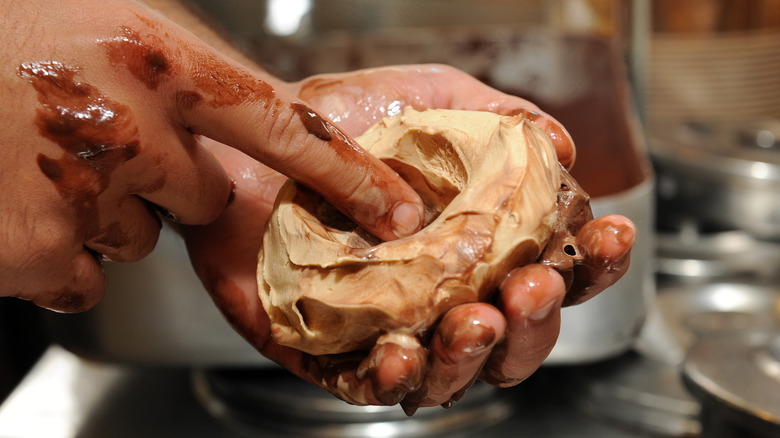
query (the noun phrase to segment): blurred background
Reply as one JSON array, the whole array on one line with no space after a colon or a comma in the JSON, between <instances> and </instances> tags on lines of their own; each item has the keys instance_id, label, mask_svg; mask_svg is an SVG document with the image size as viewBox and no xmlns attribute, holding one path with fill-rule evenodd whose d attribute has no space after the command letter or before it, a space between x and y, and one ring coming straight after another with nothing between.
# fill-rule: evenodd
<instances>
[{"instance_id":1,"label":"blurred background","mask_svg":"<svg viewBox=\"0 0 780 438\"><path fill-rule=\"evenodd\" d=\"M514 390L497 391L477 385L453 410L428 411L412 420L398 416L398 409L354 409L284 377L229 329L192 273L180 239L166 228L153 255L137 264L109 266L109 293L95 309L78 315L55 315L15 300L0 300L0 402L0 434L39 392L92 387L89 398L70 397L70 409L55 409L57 415L71 417L55 436L104 436L108 427L118 436L275 436L357 436L517 436L518 429L534 436L780 436L780 103L780 0L551 0L465 0L190 0L188 5L266 71L291 82L315 74L387 65L436 62L452 65L503 91L527 98L561 121L573 136L579 152L573 174L592 197L595 214L621 213L635 221L640 232L629 273L618 284L587 304L564 310L560 340L540 372ZM64 369L75 370L55 379L45 377ZM166 406L169 416L157 414L156 405ZM147 429L138 423L151 419Z\"/></svg>"}]
</instances>

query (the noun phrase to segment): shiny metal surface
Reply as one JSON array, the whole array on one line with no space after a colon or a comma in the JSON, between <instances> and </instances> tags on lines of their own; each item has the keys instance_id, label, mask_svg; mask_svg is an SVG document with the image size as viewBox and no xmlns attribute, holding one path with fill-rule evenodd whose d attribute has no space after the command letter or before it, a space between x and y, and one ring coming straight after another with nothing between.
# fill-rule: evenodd
<instances>
[{"instance_id":1,"label":"shiny metal surface","mask_svg":"<svg viewBox=\"0 0 780 438\"><path fill-rule=\"evenodd\" d=\"M683 367L683 374L687 385L701 402L704 410L703 431L705 436L717 438L731 436L780 437L780 323L771 330L751 331L732 336L717 336L704 338L691 348Z\"/></svg>"},{"instance_id":2,"label":"shiny metal surface","mask_svg":"<svg viewBox=\"0 0 780 438\"><path fill-rule=\"evenodd\" d=\"M508 392L483 384L477 384L468 391L468 395L449 409L421 409L412 417L407 417L398 406L355 406L345 403L326 392L283 371L273 372L250 369L224 369L220 370L199 370L194 373L195 394L206 410L223 423L235 428L258 434L271 431L279 434L323 438L356 438L380 435L384 438L446 436L453 433L464 435L479 431L507 420L516 411Z\"/></svg>"},{"instance_id":3,"label":"shiny metal surface","mask_svg":"<svg viewBox=\"0 0 780 438\"><path fill-rule=\"evenodd\" d=\"M732 282L707 282L699 284L683 284L661 288L657 296L652 313L639 341L637 348L646 356L671 365L680 365L687 354L688 349L700 338L737 334L748 331L765 329L780 325L780 290L777 286L758 283Z\"/></svg>"},{"instance_id":4,"label":"shiny metal surface","mask_svg":"<svg viewBox=\"0 0 780 438\"><path fill-rule=\"evenodd\" d=\"M698 436L701 432L700 415L701 411L699 402L690 395L680 380L679 368L635 353L630 353L614 359L574 369L565 377L571 388L565 395L577 408L597 418L624 424L664 436Z\"/></svg>"},{"instance_id":5,"label":"shiny metal surface","mask_svg":"<svg viewBox=\"0 0 780 438\"><path fill-rule=\"evenodd\" d=\"M150 438L296 438L304 436L267 428L263 430L242 428L234 424L225 424L208 413L193 394L191 369L174 367L119 366L92 362L78 357L58 347L52 347L22 383L0 407L0 435L4 438L135 438L139 437ZM507 397L511 404L513 416L478 430L468 429L450 431L443 435L431 435L451 438L470 437L500 438L507 437L604 437L623 438L648 437L647 433L591 418L578 411L560 396L566 389L561 376L567 369L542 372L515 388L501 390L503 397ZM379 423L366 437L386 438L387 424ZM298 409L305 410L311 406L301 405ZM319 427L329 428L327 422Z\"/></svg>"},{"instance_id":6,"label":"shiny metal surface","mask_svg":"<svg viewBox=\"0 0 780 438\"><path fill-rule=\"evenodd\" d=\"M746 334L780 329L780 289L773 283L732 281L694 283L684 282L672 283L662 282L645 326L633 352L613 359L572 369L566 377L570 388L566 395L578 408L597 417L619 422L666 436L750 436L743 433L713 434L713 427L729 430L754 421L744 418L727 427L702 424L709 421L717 397L722 398L718 412L725 408L742 411L741 416L763 416L756 410L751 411L733 399L762 403L778 398L772 392L779 394L766 380L772 378L777 380L773 385L780 385L780 340L766 342L757 348L754 344L731 345L734 339L750 339ZM695 384L700 386L694 396L682 380L683 373L696 375ZM725 387L740 395L722 395ZM748 398L756 390L762 394Z\"/></svg>"},{"instance_id":7,"label":"shiny metal surface","mask_svg":"<svg viewBox=\"0 0 780 438\"><path fill-rule=\"evenodd\" d=\"M717 281L731 277L777 278L780 264L780 242L760 240L744 231L738 230L707 232L701 231L695 222L692 220L681 224L679 231L665 231L656 234L657 252L657 273L679 279L698 281Z\"/></svg>"},{"instance_id":8,"label":"shiny metal surface","mask_svg":"<svg viewBox=\"0 0 780 438\"><path fill-rule=\"evenodd\" d=\"M658 209L666 212L665 225L674 228L677 222L686 218L693 218L706 227L744 230L758 237L774 239L780 236L780 149L773 147L759 147L765 141L756 136L748 141L751 132L762 132L773 133L776 129L777 120L759 120L738 124L678 123L655 127L651 130L650 151L657 168L658 192Z\"/></svg>"}]
</instances>

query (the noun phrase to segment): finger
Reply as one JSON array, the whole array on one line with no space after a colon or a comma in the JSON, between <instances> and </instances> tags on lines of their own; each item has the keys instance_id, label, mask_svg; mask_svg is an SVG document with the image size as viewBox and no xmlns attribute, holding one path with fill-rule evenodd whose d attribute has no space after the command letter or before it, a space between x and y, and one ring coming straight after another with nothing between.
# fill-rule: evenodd
<instances>
[{"instance_id":1,"label":"finger","mask_svg":"<svg viewBox=\"0 0 780 438\"><path fill-rule=\"evenodd\" d=\"M231 194L232 186L229 176L212 154L201 145L199 139L188 132L181 131L176 135L165 136L150 141L155 147L151 147L149 155L144 160L122 169L126 174L118 176L130 182L129 193L136 195L159 207L164 216L173 221L185 224L205 224L211 222L222 212ZM163 126L156 132L166 132Z\"/></svg>"},{"instance_id":2,"label":"finger","mask_svg":"<svg viewBox=\"0 0 780 438\"><path fill-rule=\"evenodd\" d=\"M560 329L560 309L565 291L564 280L554 269L536 264L515 269L501 286L498 305L507 319L508 326L507 334L502 342L494 348L481 374L481 379L489 383L500 386L512 386L522 381L536 371L555 345Z\"/></svg>"},{"instance_id":3,"label":"finger","mask_svg":"<svg viewBox=\"0 0 780 438\"><path fill-rule=\"evenodd\" d=\"M504 335L506 324L504 318L496 308L484 303L462 305L448 312L437 327L430 346L430 357L427 375L422 387L414 393L408 395L402 402L403 409L410 415L420 406L448 405L460 399L476 379L492 348Z\"/></svg>"},{"instance_id":4,"label":"finger","mask_svg":"<svg viewBox=\"0 0 780 438\"><path fill-rule=\"evenodd\" d=\"M414 336L400 334L387 334L380 337L367 357L362 353L316 356L310 356L270 342L263 350L264 355L277 361L299 376L327 390L339 398L355 405L394 405L401 401L406 394L419 388L423 379L426 362L426 352Z\"/></svg>"},{"instance_id":5,"label":"finger","mask_svg":"<svg viewBox=\"0 0 780 438\"><path fill-rule=\"evenodd\" d=\"M95 254L83 246L83 230L90 227L84 225L73 227L79 221L69 207L44 196L46 202L36 205L20 203L21 208L3 211L4 227L1 238L3 249L0 254L0 296L12 296L31 301L40 306L62 312L78 312L93 307L105 293L106 281L105 274Z\"/></svg>"},{"instance_id":6,"label":"finger","mask_svg":"<svg viewBox=\"0 0 780 438\"><path fill-rule=\"evenodd\" d=\"M95 253L101 255L103 259L120 262L127 262L139 260L150 253L154 248L158 239L161 226L161 222L149 204L134 196L118 196L107 202L100 205L100 226L93 236L87 236L84 245Z\"/></svg>"},{"instance_id":7,"label":"finger","mask_svg":"<svg viewBox=\"0 0 780 438\"><path fill-rule=\"evenodd\" d=\"M37 292L29 299L37 305L54 311L70 313L84 311L93 307L104 295L106 287L106 276L104 270L95 256L85 249L79 252L62 266L67 269L68 274L64 277L65 281L52 289L41 292ZM58 284L54 279L49 286Z\"/></svg>"},{"instance_id":8,"label":"finger","mask_svg":"<svg viewBox=\"0 0 780 438\"><path fill-rule=\"evenodd\" d=\"M566 169L571 169L576 159L576 149L571 136L562 124L531 102L524 99L501 92L479 81L462 71L456 70L452 74L458 84L447 88L452 95L452 104L454 109L462 109L488 111L504 115L524 117L538 125L547 133L556 149L558 160Z\"/></svg>"},{"instance_id":9,"label":"finger","mask_svg":"<svg viewBox=\"0 0 780 438\"><path fill-rule=\"evenodd\" d=\"M325 114L357 136L384 117L396 114L405 106L411 106L419 110L430 108L487 111L505 115L526 117L544 129L550 137L556 149L559 161L568 169L573 165L575 158L575 147L570 135L560 123L527 100L501 92L481 82L464 72L446 65L429 64L386 67L346 73L314 76L294 85L300 96L313 104ZM366 111L349 111L350 108L366 108ZM370 102L370 107L366 107L366 102Z\"/></svg>"},{"instance_id":10,"label":"finger","mask_svg":"<svg viewBox=\"0 0 780 438\"><path fill-rule=\"evenodd\" d=\"M564 306L572 305L584 302L601 292L619 280L628 269L630 262L630 250L636 237L636 229L633 223L626 217L619 215L606 215L588 222L580 229L576 236L576 244L580 253L584 258L582 263L574 266L573 275L573 282L568 291L564 302Z\"/></svg>"},{"instance_id":11,"label":"finger","mask_svg":"<svg viewBox=\"0 0 780 438\"><path fill-rule=\"evenodd\" d=\"M362 378L370 377L373 383L372 389L377 399L381 400L385 405L393 405L400 402L408 393L419 389L424 377L427 363L427 354L417 338L409 335L390 333L382 336L378 339L371 353L363 362L357 373L357 377Z\"/></svg>"},{"instance_id":12,"label":"finger","mask_svg":"<svg viewBox=\"0 0 780 438\"><path fill-rule=\"evenodd\" d=\"M270 337L270 325L258 296L256 278L256 263L264 222L269 214L278 189L286 178L268 169L236 150L209 142L209 148L229 171L237 176L234 199L215 222L205 227L181 227L195 268L217 305L234 328L268 358L277 362L293 373L314 384L322 387L339 397L356 404L396 404L406 392L419 386L425 363L425 352L416 340L397 335L383 337L369 355L341 355L314 357L275 343Z\"/></svg>"},{"instance_id":13,"label":"finger","mask_svg":"<svg viewBox=\"0 0 780 438\"><path fill-rule=\"evenodd\" d=\"M177 100L185 124L190 130L235 147L241 151L317 191L335 206L373 234L385 240L408 236L421 228L423 215L422 199L394 171L360 147L351 137L296 97L282 90L275 89L268 83L218 57L201 53L194 59L191 74L195 81L196 91L186 99Z\"/></svg>"},{"instance_id":14,"label":"finger","mask_svg":"<svg viewBox=\"0 0 780 438\"><path fill-rule=\"evenodd\" d=\"M551 116L540 110L536 110L525 108L511 110L507 110L505 114L510 115L523 117L533 122L542 128L551 140L556 150L558 160L564 168L570 171L576 160L576 149L572 138L563 125Z\"/></svg>"},{"instance_id":15,"label":"finger","mask_svg":"<svg viewBox=\"0 0 780 438\"><path fill-rule=\"evenodd\" d=\"M344 356L313 357L291 348L276 344L270 337L270 323L259 299L255 274L257 253L259 249L265 217L269 214L275 194L284 179L252 161L253 165L242 159L238 151L223 148L215 151L224 165L241 176L236 185L235 198L216 222L204 227L180 227L186 240L193 264L201 279L217 305L233 327L264 355L300 377L333 393L337 396L356 404L393 404L398 402L406 388L415 385L414 374L421 375L425 360L424 352L418 343L416 351L396 347L390 342L381 342L367 359Z\"/></svg>"},{"instance_id":16,"label":"finger","mask_svg":"<svg viewBox=\"0 0 780 438\"><path fill-rule=\"evenodd\" d=\"M233 199L215 221L205 226L178 226L185 240L192 265L204 286L231 325L258 349L262 348L270 337L270 325L258 295L256 272L257 260L266 218L270 214L277 190L286 179L234 149L211 143L209 148L232 175L236 175Z\"/></svg>"}]
</instances>

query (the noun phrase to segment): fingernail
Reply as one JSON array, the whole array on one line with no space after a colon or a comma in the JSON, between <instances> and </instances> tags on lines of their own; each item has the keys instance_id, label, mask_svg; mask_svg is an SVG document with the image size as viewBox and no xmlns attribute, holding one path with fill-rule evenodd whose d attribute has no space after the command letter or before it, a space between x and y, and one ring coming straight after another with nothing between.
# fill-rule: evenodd
<instances>
[{"instance_id":1,"label":"fingernail","mask_svg":"<svg viewBox=\"0 0 780 438\"><path fill-rule=\"evenodd\" d=\"M602 221L599 227L590 227L581 238L577 236L578 243L587 253L583 255L588 259L588 263L593 266L601 267L605 267L612 263L616 262L617 255L624 255L624 249L629 248L633 245L635 237L635 230L632 223L628 222L622 218L618 218L608 221Z\"/></svg>"},{"instance_id":2,"label":"fingernail","mask_svg":"<svg viewBox=\"0 0 780 438\"><path fill-rule=\"evenodd\" d=\"M528 319L534 321L540 321L548 317L556 304L560 299L560 298L552 300L541 308L532 312L528 315Z\"/></svg>"},{"instance_id":3,"label":"fingernail","mask_svg":"<svg viewBox=\"0 0 780 438\"><path fill-rule=\"evenodd\" d=\"M392 406L399 403L403 399L406 393L402 388L384 389L374 388L375 393L377 398L380 403L386 406Z\"/></svg>"},{"instance_id":4,"label":"fingernail","mask_svg":"<svg viewBox=\"0 0 780 438\"><path fill-rule=\"evenodd\" d=\"M404 202L395 207L392 213L391 224L393 232L399 238L407 237L417 231L421 224L422 220L422 212L420 208L414 204L408 202Z\"/></svg>"},{"instance_id":5,"label":"fingernail","mask_svg":"<svg viewBox=\"0 0 780 438\"><path fill-rule=\"evenodd\" d=\"M450 353L450 356L460 355L469 356L474 356L481 353L489 346L493 344L496 338L496 333L494 328L485 324L478 320L474 319L465 321L459 329L455 331L440 333L442 343ZM457 360L462 359L459 357L451 357L451 359Z\"/></svg>"}]
</instances>

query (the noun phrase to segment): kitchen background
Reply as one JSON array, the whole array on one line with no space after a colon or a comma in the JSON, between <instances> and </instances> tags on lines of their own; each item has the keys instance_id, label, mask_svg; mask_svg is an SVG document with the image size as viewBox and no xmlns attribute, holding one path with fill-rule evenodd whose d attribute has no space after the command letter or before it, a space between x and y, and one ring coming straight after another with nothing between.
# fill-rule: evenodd
<instances>
[{"instance_id":1,"label":"kitchen background","mask_svg":"<svg viewBox=\"0 0 780 438\"><path fill-rule=\"evenodd\" d=\"M427 411L411 420L397 416L397 410L353 409L282 376L228 328L190 271L180 241L166 229L154 254L135 265L108 265L110 284L107 296L94 310L78 315L53 315L16 300L0 300L0 402L0 436L39 436L47 421L57 426L57 436L367 436L517 436L519 429L529 436L780 436L780 94L780 0L700 0L678 1L558 0L554 1L370 0L191 0L208 21L220 27L249 56L282 79L295 80L312 74L399 63L440 62L451 64L504 91L526 97L563 122L579 147L574 175L592 195L595 213L619 212L635 220L640 231L629 275L595 301L564 311L560 341L540 372L514 390L497 391L479 385L452 411ZM46 396L62 405L29 404Z\"/></svg>"}]
</instances>

